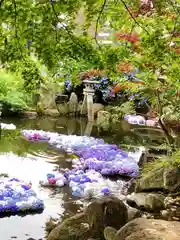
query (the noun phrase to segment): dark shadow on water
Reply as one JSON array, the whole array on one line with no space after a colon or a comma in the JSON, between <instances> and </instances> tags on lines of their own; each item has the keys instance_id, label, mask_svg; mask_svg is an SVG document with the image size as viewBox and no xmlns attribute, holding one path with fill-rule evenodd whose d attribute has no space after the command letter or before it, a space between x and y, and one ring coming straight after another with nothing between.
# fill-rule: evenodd
<instances>
[{"instance_id":1,"label":"dark shadow on water","mask_svg":"<svg viewBox=\"0 0 180 240\"><path fill-rule=\"evenodd\" d=\"M118 144L123 146L127 145L131 146L154 145L162 144L162 141L165 141L164 137L162 132L154 130L150 128L138 126L129 125L126 121L122 121L118 124L112 124L108 130L99 129L94 124L87 135L89 135L100 138L103 138L106 142ZM33 129L49 131L53 132L57 132L61 134L76 135L84 135L87 130L87 118L71 118L67 117L51 118L47 118L41 117L43 118L30 119L24 118L20 119L16 118L12 119L3 119L4 122L9 123L14 123L17 127L17 129ZM43 150L47 148L49 151L49 147L45 144L37 143L33 144L29 142L25 142L17 131L16 136L11 131L9 134L9 138L14 138L9 141L16 141L18 146L22 146L25 152L27 150L34 149L35 151L39 149L40 145L43 146ZM3 134L8 134L2 132L2 137L3 139ZM0 146L0 151L2 151L1 148L5 148ZM2 145L4 140L2 139L1 144Z\"/></svg>"},{"instance_id":2,"label":"dark shadow on water","mask_svg":"<svg viewBox=\"0 0 180 240\"><path fill-rule=\"evenodd\" d=\"M45 209L40 209L38 210L33 210L25 211L21 211L17 213L13 212L15 213L13 213L6 212L0 213L0 218L15 216L26 217L28 215L35 216L33 215L42 214L44 210Z\"/></svg>"}]
</instances>

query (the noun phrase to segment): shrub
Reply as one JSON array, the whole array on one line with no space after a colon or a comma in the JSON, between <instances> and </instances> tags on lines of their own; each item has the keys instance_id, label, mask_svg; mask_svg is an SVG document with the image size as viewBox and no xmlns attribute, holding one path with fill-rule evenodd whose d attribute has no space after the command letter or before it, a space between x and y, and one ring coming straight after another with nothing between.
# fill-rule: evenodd
<instances>
[{"instance_id":1,"label":"shrub","mask_svg":"<svg viewBox=\"0 0 180 240\"><path fill-rule=\"evenodd\" d=\"M26 105L27 97L25 90L23 88L24 83L22 78L21 77L10 72L4 70L0 70L0 101L2 105L2 115L5 115L13 113L17 113L27 108L27 103Z\"/></svg>"},{"instance_id":2,"label":"shrub","mask_svg":"<svg viewBox=\"0 0 180 240\"><path fill-rule=\"evenodd\" d=\"M124 103L123 102L120 106L116 106L112 107L110 111L112 115L111 114L113 122L117 122L122 119L125 114L135 114L135 110L133 102L129 101L128 101Z\"/></svg>"}]
</instances>

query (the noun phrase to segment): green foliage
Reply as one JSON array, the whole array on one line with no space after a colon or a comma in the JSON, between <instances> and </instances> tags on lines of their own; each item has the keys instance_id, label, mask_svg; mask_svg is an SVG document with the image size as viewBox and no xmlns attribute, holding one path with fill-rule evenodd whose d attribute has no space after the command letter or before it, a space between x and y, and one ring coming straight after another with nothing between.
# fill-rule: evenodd
<instances>
[{"instance_id":1,"label":"green foliage","mask_svg":"<svg viewBox=\"0 0 180 240\"><path fill-rule=\"evenodd\" d=\"M24 84L23 79L19 76L15 74L13 74L4 70L0 70L0 102L3 103L3 110L6 111L16 112L27 108L26 101L27 100L26 93L24 90L23 86Z\"/></svg>"},{"instance_id":2,"label":"green foliage","mask_svg":"<svg viewBox=\"0 0 180 240\"><path fill-rule=\"evenodd\" d=\"M171 156L165 156L160 159L157 160L144 165L143 168L142 172L142 176L147 176L148 174L152 174L152 172L156 172L158 169L165 168L175 167L176 168L180 168L180 151L178 150L174 152L173 152Z\"/></svg>"},{"instance_id":3,"label":"green foliage","mask_svg":"<svg viewBox=\"0 0 180 240\"><path fill-rule=\"evenodd\" d=\"M122 61L127 61L131 63L134 69L139 68L140 72L136 76L144 80L147 88L154 89L161 89L160 98L162 107L166 106L168 100L168 105L178 105L176 97L171 95L167 95L167 91L163 87L178 89L179 85L180 72L179 68L180 60L179 56L170 45L174 42L177 46L178 37L174 35L180 31L179 18L180 4L179 0L175 1L156 1L154 9L148 12L139 14L135 18L133 13L138 12L141 6L140 1L134 0L119 1L113 0L109 1L79 0L60 1L42 0L27 0L23 2L20 0L7 0L1 2L0 9L0 61L3 66L17 62L16 71L20 72L25 80L24 85L28 92L34 91L43 79L35 63L30 60L28 56L33 55L42 61L48 68L52 74L59 72L63 74L71 74L74 83L78 82L78 73L93 68L105 69L108 74L113 80L122 81L122 75L117 71L116 66ZM118 32L126 33L128 34L137 33L140 38L136 45L127 43L127 41L117 41L114 34ZM112 40L112 45L98 44L98 32L108 31L111 35L104 40ZM150 97L154 105L158 105L155 93L145 91L144 95ZM163 82L158 79L161 74L167 79Z\"/></svg>"},{"instance_id":4,"label":"green foliage","mask_svg":"<svg viewBox=\"0 0 180 240\"><path fill-rule=\"evenodd\" d=\"M163 107L163 119L166 121L180 121L180 107L177 103L174 105L168 105Z\"/></svg>"},{"instance_id":5,"label":"green foliage","mask_svg":"<svg viewBox=\"0 0 180 240\"><path fill-rule=\"evenodd\" d=\"M133 102L127 101L127 102L120 104L122 105L112 107L110 110L111 114L111 118L113 122L117 122L121 120L125 114L135 114L135 110L134 107Z\"/></svg>"},{"instance_id":6,"label":"green foliage","mask_svg":"<svg viewBox=\"0 0 180 240\"><path fill-rule=\"evenodd\" d=\"M24 81L24 86L25 90L29 93L36 92L39 88L42 81L43 83L43 78L40 71L40 67L35 61L30 58L26 58L25 60L12 62L10 65L10 70L18 73L21 74L22 77Z\"/></svg>"}]
</instances>

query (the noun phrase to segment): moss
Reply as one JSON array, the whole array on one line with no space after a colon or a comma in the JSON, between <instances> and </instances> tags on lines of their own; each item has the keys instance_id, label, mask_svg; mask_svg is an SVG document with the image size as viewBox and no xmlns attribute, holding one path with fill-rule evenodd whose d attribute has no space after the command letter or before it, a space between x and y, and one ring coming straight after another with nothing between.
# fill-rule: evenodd
<instances>
[{"instance_id":1,"label":"moss","mask_svg":"<svg viewBox=\"0 0 180 240\"><path fill-rule=\"evenodd\" d=\"M145 164L143 168L141 173L141 177L144 178L149 177L147 176L151 175L153 179L153 174L157 172L158 170L163 169L168 169L172 167L175 168L180 168L180 151L177 151L173 153L172 156L165 156L161 159L159 159L153 162Z\"/></svg>"},{"instance_id":2,"label":"moss","mask_svg":"<svg viewBox=\"0 0 180 240\"><path fill-rule=\"evenodd\" d=\"M49 235L47 239L50 240L77 240L81 239L82 240L86 240L89 238L102 239L104 240L103 231L106 226L110 226L118 229L127 223L128 217L127 209L124 203L117 198L108 197L106 198L98 199L90 204L84 211L85 212L76 215L67 219L52 230Z\"/></svg>"},{"instance_id":3,"label":"moss","mask_svg":"<svg viewBox=\"0 0 180 240\"><path fill-rule=\"evenodd\" d=\"M117 230L111 227L106 227L104 230L104 238L107 240L114 240L117 232Z\"/></svg>"},{"instance_id":4,"label":"moss","mask_svg":"<svg viewBox=\"0 0 180 240\"><path fill-rule=\"evenodd\" d=\"M44 111L44 107L43 103L39 101L37 104L36 109L36 110L38 114L39 115L43 115Z\"/></svg>"},{"instance_id":5,"label":"moss","mask_svg":"<svg viewBox=\"0 0 180 240\"><path fill-rule=\"evenodd\" d=\"M137 181L136 188L136 192L141 192L143 190L159 189L163 189L164 185L163 175L164 173L164 168L155 168L153 169L147 173L142 175L140 179Z\"/></svg>"},{"instance_id":6,"label":"moss","mask_svg":"<svg viewBox=\"0 0 180 240\"><path fill-rule=\"evenodd\" d=\"M46 222L45 227L46 236L50 235L49 234L57 225L56 219L51 218Z\"/></svg>"}]
</instances>

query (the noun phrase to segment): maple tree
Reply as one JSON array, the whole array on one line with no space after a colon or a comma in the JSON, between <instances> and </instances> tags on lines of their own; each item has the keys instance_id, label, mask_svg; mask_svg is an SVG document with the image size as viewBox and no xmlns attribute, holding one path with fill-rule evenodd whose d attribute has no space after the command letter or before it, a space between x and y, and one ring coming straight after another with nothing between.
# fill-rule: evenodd
<instances>
[{"instance_id":1,"label":"maple tree","mask_svg":"<svg viewBox=\"0 0 180 240\"><path fill-rule=\"evenodd\" d=\"M148 95L154 105L159 106L158 114L162 115L163 106L172 106L175 112L179 103L179 98L177 94L173 95L163 90L164 85L169 89L179 89L179 82L180 74L179 65L180 61L179 56L179 38L180 26L179 22L180 16L180 0L145 0L141 1L131 0L97 0L88 0L84 1L80 0L57 1L53 0L26 0L22 2L21 0L0 0L0 59L2 66L6 67L12 63L25 61L31 55L33 55L46 65L50 72L53 74L60 70L63 72L71 73L85 71L92 69L96 69L105 70L108 75L112 80L121 81L124 76L117 66L122 67L122 63L128 63L138 78L143 80L147 89L151 89L151 91L143 91L143 95ZM99 35L99 31L105 31L108 29L111 33L107 38L112 41L110 45L102 44ZM80 21L77 20L81 11ZM134 69L139 69L138 73Z\"/></svg>"}]
</instances>

